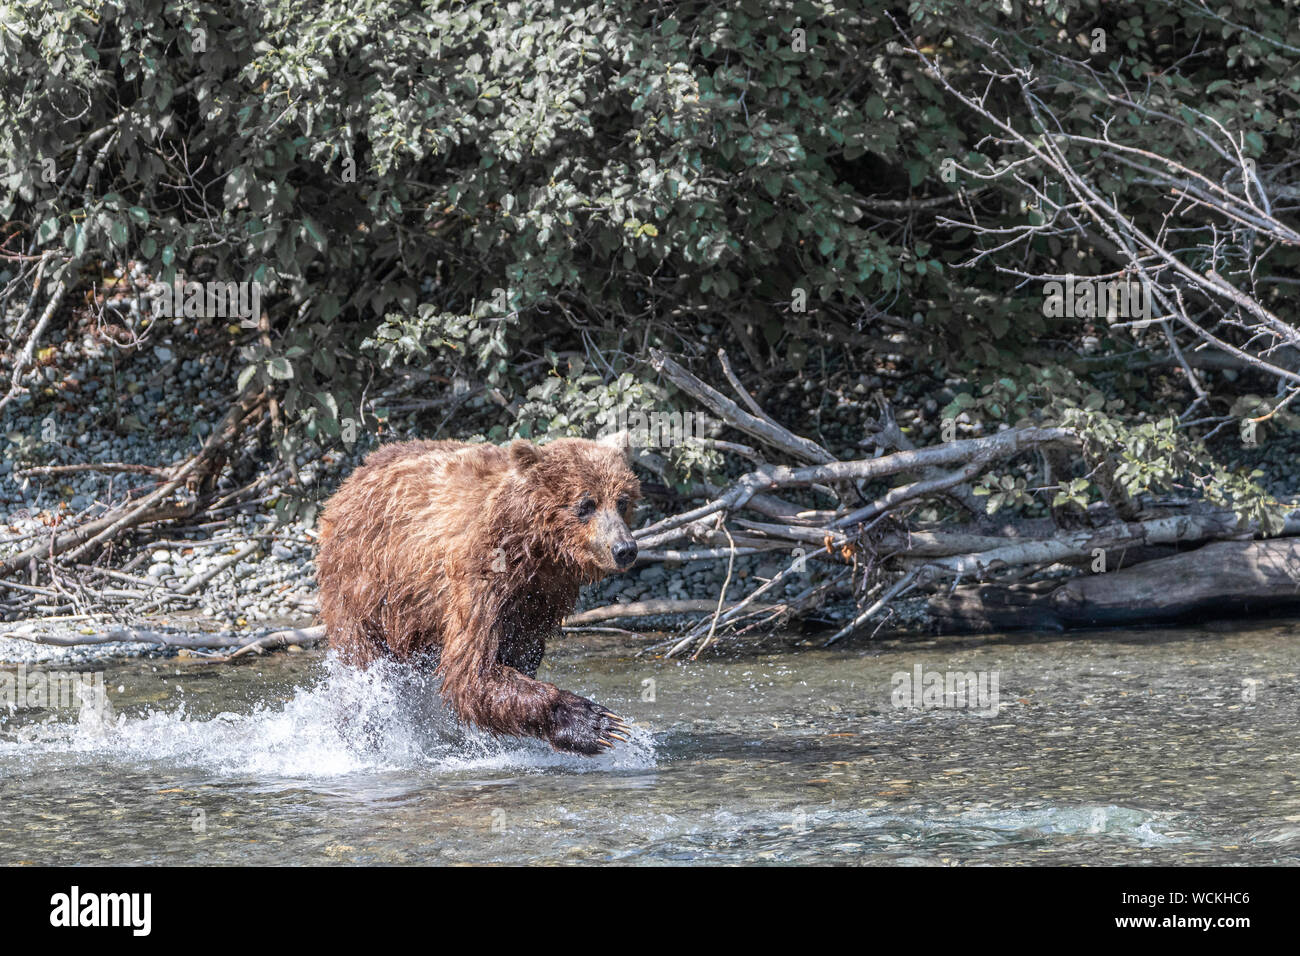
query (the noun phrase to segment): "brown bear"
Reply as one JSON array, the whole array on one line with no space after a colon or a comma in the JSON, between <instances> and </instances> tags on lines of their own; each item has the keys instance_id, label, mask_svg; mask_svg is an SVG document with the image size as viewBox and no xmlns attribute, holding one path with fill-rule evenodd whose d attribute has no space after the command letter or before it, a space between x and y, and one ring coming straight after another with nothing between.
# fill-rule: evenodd
<instances>
[{"instance_id":1,"label":"brown bear","mask_svg":"<svg viewBox=\"0 0 1300 956\"><path fill-rule=\"evenodd\" d=\"M384 446L373 452L328 501L322 514L317 565L321 615L330 644L345 662L364 668L381 657L436 668L443 698L459 719L496 734L538 736L559 750L591 756L628 739L624 721L594 702L535 679L548 637L558 633L563 619L573 609L580 587L633 564L638 549L627 527L640 487L616 435L610 443L564 438L541 446L520 439L505 447L449 441L411 441Z\"/></svg>"}]
</instances>

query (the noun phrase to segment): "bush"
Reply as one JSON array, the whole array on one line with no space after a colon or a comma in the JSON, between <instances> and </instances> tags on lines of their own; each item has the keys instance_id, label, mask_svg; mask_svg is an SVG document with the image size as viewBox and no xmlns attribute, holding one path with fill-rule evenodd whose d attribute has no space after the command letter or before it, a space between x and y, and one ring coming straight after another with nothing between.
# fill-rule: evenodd
<instances>
[{"instance_id":1,"label":"bush","mask_svg":"<svg viewBox=\"0 0 1300 956\"><path fill-rule=\"evenodd\" d=\"M372 427L375 410L361 405L364 388L404 365L485 384L504 398L501 432L581 431L616 404L647 398L653 377L641 360L652 345L696 359L720 344L743 352L756 373L826 382L898 345L920 370L984 385L1032 365L1068 361L1086 335L1102 356L1163 343L1157 329L1133 338L1073 319L1045 317L1037 290L1023 291L1021 277L1096 266L1103 234L1036 235L1012 257L945 217L972 214L991 231L1033 224L1025 183L1004 171L1021 154L994 125L962 104L904 46L910 36L952 83L1033 137L1043 135L1015 84L987 77L989 43L1037 79L1039 117L1166 156L1222 182L1234 166L1219 127L1278 189L1292 155L1300 81L1292 68L1300 34L1293 8L1233 0L1211 9L1148 3L913 1L905 13L880 4L754 0L725 4L473 2L447 7L382 0L316 3L119 0L92 6L57 0L11 0L0 8L0 149L12 164L0 187L8 250L50 255L49 275L75 278L82 264L139 262L162 284L181 278L261 282L270 321L265 335L204 315L187 330L209 349L243 349L242 386L274 389L288 418L283 442L339 440L346 420ZM1077 159L1099 190L1153 231L1167 211L1160 183L1098 149ZM1228 271L1248 254L1222 244L1184 256L1191 269ZM1147 379L1109 368L1094 383L1112 398L1136 400ZM1269 249L1268 273L1296 275L1296 246ZM945 176L945 159L989 178ZM1276 284L1258 293L1271 303L1286 290Z\"/></svg>"}]
</instances>

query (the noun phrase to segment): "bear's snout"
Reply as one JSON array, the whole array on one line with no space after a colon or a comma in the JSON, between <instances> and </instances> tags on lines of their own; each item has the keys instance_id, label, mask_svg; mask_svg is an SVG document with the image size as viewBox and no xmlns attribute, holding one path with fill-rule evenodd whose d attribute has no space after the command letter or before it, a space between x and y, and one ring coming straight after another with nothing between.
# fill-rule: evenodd
<instances>
[{"instance_id":1,"label":"bear's snout","mask_svg":"<svg viewBox=\"0 0 1300 956\"><path fill-rule=\"evenodd\" d=\"M612 556L619 569L627 569L635 560L638 553L638 548L634 540L629 537L617 543L611 550Z\"/></svg>"},{"instance_id":2,"label":"bear's snout","mask_svg":"<svg viewBox=\"0 0 1300 956\"><path fill-rule=\"evenodd\" d=\"M611 565L618 570L626 570L635 560L639 552L637 546L620 514L614 508L606 508L599 511L593 530L591 545L598 559L608 572Z\"/></svg>"}]
</instances>

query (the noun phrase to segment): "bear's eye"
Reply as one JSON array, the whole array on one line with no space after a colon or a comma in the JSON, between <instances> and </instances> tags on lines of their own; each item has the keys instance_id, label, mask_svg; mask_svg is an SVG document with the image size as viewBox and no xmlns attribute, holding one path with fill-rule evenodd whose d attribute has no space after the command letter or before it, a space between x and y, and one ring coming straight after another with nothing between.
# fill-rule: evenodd
<instances>
[{"instance_id":1,"label":"bear's eye","mask_svg":"<svg viewBox=\"0 0 1300 956\"><path fill-rule=\"evenodd\" d=\"M617 509L621 512L625 512L630 504L630 498L625 495L624 496L620 496L617 502Z\"/></svg>"},{"instance_id":2,"label":"bear's eye","mask_svg":"<svg viewBox=\"0 0 1300 956\"><path fill-rule=\"evenodd\" d=\"M590 498L584 498L578 504L576 509L577 515L580 519L586 520L593 516L596 510L596 505L594 500Z\"/></svg>"}]
</instances>

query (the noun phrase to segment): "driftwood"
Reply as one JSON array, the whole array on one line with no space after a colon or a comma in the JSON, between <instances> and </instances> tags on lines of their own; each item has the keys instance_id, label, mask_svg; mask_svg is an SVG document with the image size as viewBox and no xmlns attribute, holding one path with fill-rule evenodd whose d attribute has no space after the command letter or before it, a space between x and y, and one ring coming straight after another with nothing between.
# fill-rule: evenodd
<instances>
[{"instance_id":1,"label":"driftwood","mask_svg":"<svg viewBox=\"0 0 1300 956\"><path fill-rule=\"evenodd\" d=\"M1130 625L1176 620L1211 611L1218 615L1242 614L1300 606L1300 537L1269 540L1212 542L1197 549L1116 571L1084 575L1066 580L1008 586L988 585L965 587L931 599L929 609L938 626L945 629L984 630Z\"/></svg>"},{"instance_id":2,"label":"driftwood","mask_svg":"<svg viewBox=\"0 0 1300 956\"><path fill-rule=\"evenodd\" d=\"M140 643L165 648L190 649L235 649L228 659L250 651L259 653L265 648L298 645L307 646L318 642L324 638L324 627L315 626L301 629L285 629L265 634L241 638L228 634L179 634L142 628L116 627L93 635L43 635L23 627L0 632L0 638L14 638L45 645L61 647L115 643Z\"/></svg>"},{"instance_id":3,"label":"driftwood","mask_svg":"<svg viewBox=\"0 0 1300 956\"><path fill-rule=\"evenodd\" d=\"M325 638L325 630L323 626L318 625L306 628L281 630L274 632L239 645L233 652L226 656L210 659L215 663L229 662L247 654L261 654L268 650L293 646L309 646L322 642Z\"/></svg>"},{"instance_id":4,"label":"driftwood","mask_svg":"<svg viewBox=\"0 0 1300 956\"><path fill-rule=\"evenodd\" d=\"M706 612L711 614L717 610L719 603L715 600L652 600L603 606L574 614L565 619L565 626L578 626L610 620L658 615L669 615ZM767 610L771 605L754 605L754 610Z\"/></svg>"},{"instance_id":5,"label":"driftwood","mask_svg":"<svg viewBox=\"0 0 1300 956\"><path fill-rule=\"evenodd\" d=\"M902 520L913 505L925 499L946 498L971 511L979 507L968 483L992 466L1051 445L1078 455L1082 438L1062 427L1023 427L917 449L904 439L883 402L881 420L867 430L864 445L876 444L876 456L857 460L827 460L828 452L774 422L739 383L724 355L719 355L725 377L740 400L733 401L661 353L651 349L650 362L670 380L725 423L801 465L761 464L722 487L708 486L705 502L635 531L644 559L719 560L737 555L786 552L789 565L743 597L695 624L667 650L670 655L690 651L696 654L719 634L778 622L815 607L834 593L852 593L860 611L828 640L835 642L885 615L893 602L916 591L956 591L947 604L934 600L946 620L974 627L982 614L984 626L1003 625L1017 614L1030 625L1057 626L1065 612L1041 610L1039 600L1062 585L1008 585L999 578L1031 576L1047 568L1082 570L1098 560L1115 570L1169 557L1172 547L1258 535L1262 529L1241 522L1236 514L1195 502L1152 502L1140 520L1124 521L1103 505L1082 516L1084 528L1064 529L1037 521L1010 522L993 529L987 520L952 529L909 531ZM823 583L785 603L771 598L812 562L823 572ZM812 489L834 501L833 507L810 509L780 497L788 489ZM974 610L965 582L999 583ZM1188 567L1186 587L1192 592L1224 593ZM1258 587L1274 597L1291 586L1275 575ZM864 500L864 490L883 481L893 484L873 500ZM1157 592L1147 604L1132 604L1139 619L1164 597ZM1283 534L1300 534L1299 511L1288 519ZM639 463L659 471L663 461L643 451ZM1258 606L1261 593L1243 588L1243 603ZM1136 581L1135 572L1114 572L1107 582ZM1169 591L1169 603L1194 603Z\"/></svg>"}]
</instances>

